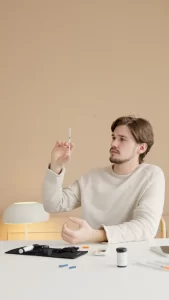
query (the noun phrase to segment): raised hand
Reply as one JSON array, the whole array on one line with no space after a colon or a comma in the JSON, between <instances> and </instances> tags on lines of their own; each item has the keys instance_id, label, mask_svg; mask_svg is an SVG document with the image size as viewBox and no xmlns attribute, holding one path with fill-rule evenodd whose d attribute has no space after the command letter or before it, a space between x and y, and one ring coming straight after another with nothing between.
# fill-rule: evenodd
<instances>
[{"instance_id":1,"label":"raised hand","mask_svg":"<svg viewBox=\"0 0 169 300\"><path fill-rule=\"evenodd\" d=\"M57 141L51 153L51 162L50 166L51 170L59 174L61 171L64 165L69 161L72 151L74 147L74 145L73 143L69 143L65 141Z\"/></svg>"}]
</instances>

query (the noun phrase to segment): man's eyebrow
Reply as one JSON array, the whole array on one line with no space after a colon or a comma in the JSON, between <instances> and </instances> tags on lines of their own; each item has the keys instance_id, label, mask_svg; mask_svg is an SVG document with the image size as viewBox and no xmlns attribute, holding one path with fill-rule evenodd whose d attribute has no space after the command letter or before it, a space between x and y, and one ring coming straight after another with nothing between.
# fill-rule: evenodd
<instances>
[{"instance_id":1,"label":"man's eyebrow","mask_svg":"<svg viewBox=\"0 0 169 300\"><path fill-rule=\"evenodd\" d=\"M128 137L123 135L119 135L121 134L117 135L118 136L123 138L128 139ZM114 133L112 133L112 137L115 137Z\"/></svg>"}]
</instances>

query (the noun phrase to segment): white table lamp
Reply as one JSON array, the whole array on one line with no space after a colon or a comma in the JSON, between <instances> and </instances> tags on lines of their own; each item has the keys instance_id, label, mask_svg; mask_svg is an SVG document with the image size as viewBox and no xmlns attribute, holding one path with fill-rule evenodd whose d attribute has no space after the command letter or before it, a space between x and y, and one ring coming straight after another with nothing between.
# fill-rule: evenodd
<instances>
[{"instance_id":1,"label":"white table lamp","mask_svg":"<svg viewBox=\"0 0 169 300\"><path fill-rule=\"evenodd\" d=\"M49 215L44 209L42 204L37 202L17 202L8 206L6 210L4 211L2 221L3 219L3 223L10 224L25 224L25 238L27 241L28 237L27 224L33 223L44 222L49 220Z\"/></svg>"}]
</instances>

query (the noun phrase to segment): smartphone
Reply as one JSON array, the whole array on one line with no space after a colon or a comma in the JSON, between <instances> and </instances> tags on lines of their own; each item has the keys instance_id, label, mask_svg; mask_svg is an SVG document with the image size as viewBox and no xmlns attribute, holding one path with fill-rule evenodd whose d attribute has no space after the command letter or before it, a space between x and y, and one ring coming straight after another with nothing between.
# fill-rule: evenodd
<instances>
[{"instance_id":1,"label":"smartphone","mask_svg":"<svg viewBox=\"0 0 169 300\"><path fill-rule=\"evenodd\" d=\"M108 252L108 249L99 249L93 253L95 254L93 255L100 256L106 256Z\"/></svg>"},{"instance_id":2,"label":"smartphone","mask_svg":"<svg viewBox=\"0 0 169 300\"><path fill-rule=\"evenodd\" d=\"M168 257L169 257L169 246L153 246L155 247L150 247L151 251L152 251L163 256Z\"/></svg>"}]
</instances>

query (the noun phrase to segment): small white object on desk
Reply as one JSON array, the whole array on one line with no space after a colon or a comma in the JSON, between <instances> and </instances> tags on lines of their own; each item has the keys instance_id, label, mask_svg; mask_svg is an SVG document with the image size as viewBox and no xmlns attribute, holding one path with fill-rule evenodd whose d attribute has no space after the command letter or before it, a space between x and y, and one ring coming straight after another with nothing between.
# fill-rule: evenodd
<instances>
[{"instance_id":1,"label":"small white object on desk","mask_svg":"<svg viewBox=\"0 0 169 300\"><path fill-rule=\"evenodd\" d=\"M98 256L106 256L108 252L108 249L99 249L93 253L95 254L93 255Z\"/></svg>"},{"instance_id":2,"label":"small white object on desk","mask_svg":"<svg viewBox=\"0 0 169 300\"><path fill-rule=\"evenodd\" d=\"M127 265L127 248L123 247L118 247L117 249L116 247L117 257L117 266L120 267L126 267Z\"/></svg>"},{"instance_id":3,"label":"small white object on desk","mask_svg":"<svg viewBox=\"0 0 169 300\"><path fill-rule=\"evenodd\" d=\"M24 247L20 249L19 248L19 253L22 254L25 252L27 252L33 250L34 246L32 245Z\"/></svg>"}]
</instances>

